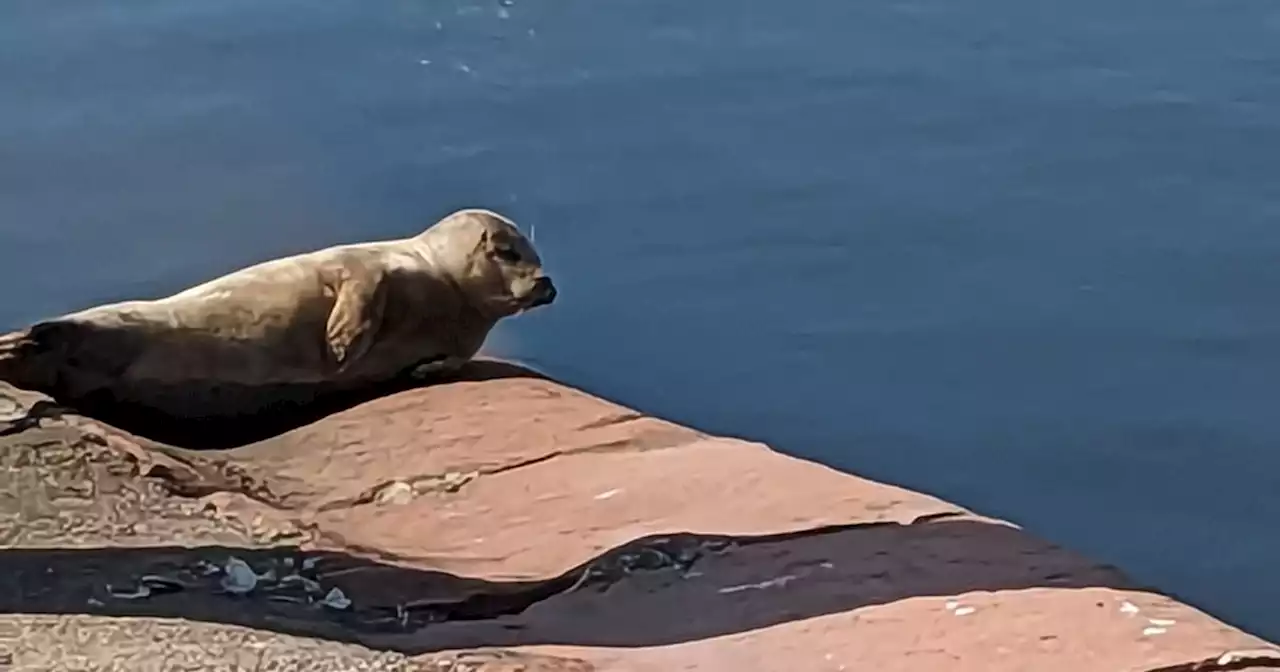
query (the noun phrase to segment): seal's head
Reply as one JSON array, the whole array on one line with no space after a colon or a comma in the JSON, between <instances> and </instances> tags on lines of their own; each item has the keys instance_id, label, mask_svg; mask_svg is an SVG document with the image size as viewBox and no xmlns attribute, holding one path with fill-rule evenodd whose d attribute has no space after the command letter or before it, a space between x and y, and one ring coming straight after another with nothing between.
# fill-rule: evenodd
<instances>
[{"instance_id":1,"label":"seal's head","mask_svg":"<svg viewBox=\"0 0 1280 672\"><path fill-rule=\"evenodd\" d=\"M557 290L549 276L543 271L541 259L530 241L519 231L511 220L493 211L475 208L457 211L439 221L420 236L430 249L433 263L447 271L471 304L487 313L500 317L551 304L556 298Z\"/></svg>"}]
</instances>

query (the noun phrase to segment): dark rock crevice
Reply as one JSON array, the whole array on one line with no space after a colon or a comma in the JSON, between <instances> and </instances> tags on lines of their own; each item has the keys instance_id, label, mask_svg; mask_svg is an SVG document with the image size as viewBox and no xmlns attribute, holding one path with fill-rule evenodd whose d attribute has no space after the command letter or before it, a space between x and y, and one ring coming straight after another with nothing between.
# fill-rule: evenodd
<instances>
[{"instance_id":1,"label":"dark rock crevice","mask_svg":"<svg viewBox=\"0 0 1280 672\"><path fill-rule=\"evenodd\" d=\"M552 578L526 581L489 581L438 571L377 562L339 552L306 550L296 547L159 546L71 550L16 549L0 552L0 612L35 614L83 614L177 618L263 628L287 634L317 637L414 654L479 645L512 647L539 643L605 646L653 646L698 640L925 594L943 595L1040 587L1124 585L1110 576L1071 576L1048 579L1045 571L1016 582L978 581L957 577L908 594L892 587L891 575L909 570L900 554L929 537L993 533L985 523L941 521L932 523L853 525L841 530L808 531L765 538L683 534L635 540ZM880 570L855 574L865 583L861 590L835 589L838 580L851 578L835 550L856 545L885 551ZM233 558L246 562L261 579L250 594L229 594L218 582L227 573L211 571ZM291 571L316 584L309 594L279 588ZM352 603L343 609L324 605L323 597L335 588ZM141 597L128 597L147 582L168 587ZM578 613L588 603L594 618Z\"/></svg>"},{"instance_id":2,"label":"dark rock crevice","mask_svg":"<svg viewBox=\"0 0 1280 672\"><path fill-rule=\"evenodd\" d=\"M1147 672L1247 672L1268 669L1280 669L1280 654L1274 650L1227 651L1215 657L1149 669Z\"/></svg>"}]
</instances>

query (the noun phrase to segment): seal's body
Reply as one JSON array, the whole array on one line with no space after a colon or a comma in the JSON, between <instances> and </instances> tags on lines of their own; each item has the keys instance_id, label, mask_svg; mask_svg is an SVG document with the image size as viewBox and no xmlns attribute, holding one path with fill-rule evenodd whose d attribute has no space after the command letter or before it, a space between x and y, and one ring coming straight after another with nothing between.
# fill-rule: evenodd
<instances>
[{"instance_id":1,"label":"seal's body","mask_svg":"<svg viewBox=\"0 0 1280 672\"><path fill-rule=\"evenodd\" d=\"M182 418L255 413L274 403L303 402L310 396L388 381L424 365L453 368L473 357L499 319L554 301L556 291L531 243L504 217L488 210L472 209L455 212L413 238L336 246L254 265L164 298L107 304L41 322L22 331L0 337L0 379L71 402L94 395L107 402L137 405Z\"/></svg>"}]
</instances>

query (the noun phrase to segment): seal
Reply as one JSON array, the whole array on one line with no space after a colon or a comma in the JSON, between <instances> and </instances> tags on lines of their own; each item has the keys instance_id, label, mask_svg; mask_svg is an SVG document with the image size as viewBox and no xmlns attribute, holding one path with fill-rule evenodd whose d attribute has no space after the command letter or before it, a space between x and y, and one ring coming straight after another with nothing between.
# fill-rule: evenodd
<instances>
[{"instance_id":1,"label":"seal","mask_svg":"<svg viewBox=\"0 0 1280 672\"><path fill-rule=\"evenodd\" d=\"M0 337L0 381L46 394L67 405L89 401L128 406L181 419L252 415L278 404L304 404L318 396L458 367L473 357L499 320L554 302L557 291L536 250L510 219L491 210L470 207L450 214L411 238L340 245L252 265L163 298L112 303L49 319Z\"/></svg>"}]
</instances>

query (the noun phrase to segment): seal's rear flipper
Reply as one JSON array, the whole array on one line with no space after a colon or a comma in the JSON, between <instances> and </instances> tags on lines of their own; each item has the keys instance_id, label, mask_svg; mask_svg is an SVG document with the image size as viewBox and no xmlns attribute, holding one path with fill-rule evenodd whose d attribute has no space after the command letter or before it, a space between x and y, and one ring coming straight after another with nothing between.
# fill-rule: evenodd
<instances>
[{"instance_id":1,"label":"seal's rear flipper","mask_svg":"<svg viewBox=\"0 0 1280 672\"><path fill-rule=\"evenodd\" d=\"M74 322L54 320L35 324L25 329L0 336L0 380L20 388L36 391L54 396L70 394L74 396L85 393L98 382L120 376L127 367L129 355L124 338L110 337L94 326Z\"/></svg>"},{"instance_id":2,"label":"seal's rear flipper","mask_svg":"<svg viewBox=\"0 0 1280 672\"><path fill-rule=\"evenodd\" d=\"M30 328L0 335L0 379L20 388L46 392L56 383L56 371L51 369L46 355L49 351L47 335L48 329L42 325L35 325Z\"/></svg>"}]
</instances>

